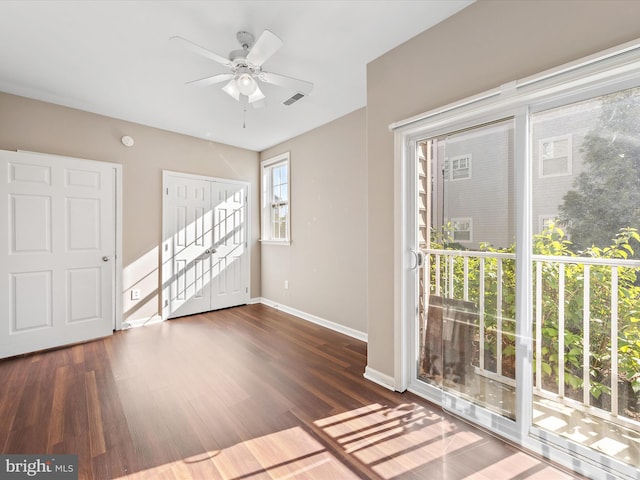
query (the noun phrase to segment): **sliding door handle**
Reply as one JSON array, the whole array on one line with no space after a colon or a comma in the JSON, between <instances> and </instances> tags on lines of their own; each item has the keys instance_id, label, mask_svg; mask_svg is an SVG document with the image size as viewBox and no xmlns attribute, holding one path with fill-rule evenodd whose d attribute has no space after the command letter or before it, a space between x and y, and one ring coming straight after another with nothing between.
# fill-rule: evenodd
<instances>
[{"instance_id":1,"label":"sliding door handle","mask_svg":"<svg viewBox=\"0 0 640 480\"><path fill-rule=\"evenodd\" d=\"M412 271L417 269L423 266L424 264L424 253L421 251L410 250L410 252L413 256L414 257L414 261L412 265L412 266L408 269Z\"/></svg>"}]
</instances>

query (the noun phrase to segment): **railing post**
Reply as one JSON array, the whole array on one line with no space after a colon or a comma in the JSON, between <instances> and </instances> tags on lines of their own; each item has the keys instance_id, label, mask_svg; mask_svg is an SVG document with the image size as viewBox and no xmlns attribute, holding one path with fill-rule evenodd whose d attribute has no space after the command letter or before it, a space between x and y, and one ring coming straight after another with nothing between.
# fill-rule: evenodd
<instances>
[{"instance_id":1,"label":"railing post","mask_svg":"<svg viewBox=\"0 0 640 480\"><path fill-rule=\"evenodd\" d=\"M535 334L536 344L536 355L535 359L536 363L536 385L538 389L542 390L542 312L542 261L536 261L536 320L536 330Z\"/></svg>"},{"instance_id":2,"label":"railing post","mask_svg":"<svg viewBox=\"0 0 640 480\"><path fill-rule=\"evenodd\" d=\"M481 370L485 369L484 355L485 349L485 260L482 256L479 263L479 365Z\"/></svg>"},{"instance_id":3,"label":"railing post","mask_svg":"<svg viewBox=\"0 0 640 480\"><path fill-rule=\"evenodd\" d=\"M435 274L436 278L435 279L435 295L437 296L441 296L441 289L440 284L441 280L440 267L440 256L439 254L435 254L435 269L436 273Z\"/></svg>"},{"instance_id":4,"label":"railing post","mask_svg":"<svg viewBox=\"0 0 640 480\"><path fill-rule=\"evenodd\" d=\"M558 273L559 277L558 292L558 370L558 393L560 397L565 397L565 370L564 366L565 362L565 340L564 336L565 324L565 263L560 263Z\"/></svg>"},{"instance_id":5,"label":"railing post","mask_svg":"<svg viewBox=\"0 0 640 480\"><path fill-rule=\"evenodd\" d=\"M465 256L463 258L464 279L463 280L463 300L468 301L469 298L468 293L468 269L469 257Z\"/></svg>"},{"instance_id":6,"label":"railing post","mask_svg":"<svg viewBox=\"0 0 640 480\"><path fill-rule=\"evenodd\" d=\"M502 375L502 358L503 348L502 344L503 334L503 309L502 305L503 289L503 265L502 258L497 258L497 297L496 302L497 330L496 343L497 359L496 372L498 375Z\"/></svg>"},{"instance_id":7,"label":"railing post","mask_svg":"<svg viewBox=\"0 0 640 480\"><path fill-rule=\"evenodd\" d=\"M618 267L612 265L611 270L611 412L613 416L618 416L618 382Z\"/></svg>"},{"instance_id":8,"label":"railing post","mask_svg":"<svg viewBox=\"0 0 640 480\"><path fill-rule=\"evenodd\" d=\"M450 255L448 258L448 263L449 267L448 272L448 298L455 298L454 281L455 274L454 263L454 255Z\"/></svg>"},{"instance_id":9,"label":"railing post","mask_svg":"<svg viewBox=\"0 0 640 480\"><path fill-rule=\"evenodd\" d=\"M590 406L590 265L586 264L585 263L583 276L584 280L583 287L583 402L586 406Z\"/></svg>"}]
</instances>

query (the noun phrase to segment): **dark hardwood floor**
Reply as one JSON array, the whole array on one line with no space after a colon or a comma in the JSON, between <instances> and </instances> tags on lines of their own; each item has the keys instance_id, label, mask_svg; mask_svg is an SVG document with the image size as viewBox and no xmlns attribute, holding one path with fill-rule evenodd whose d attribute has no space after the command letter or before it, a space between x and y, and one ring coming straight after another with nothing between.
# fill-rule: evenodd
<instances>
[{"instance_id":1,"label":"dark hardwood floor","mask_svg":"<svg viewBox=\"0 0 640 480\"><path fill-rule=\"evenodd\" d=\"M396 394L364 379L366 344L262 305L251 305L168 321L157 325L119 332L109 338L58 350L0 361L0 442L2 453L71 453L79 455L79 479L141 478L158 479L458 479L566 479L574 477L448 415L435 406L411 394Z\"/></svg>"}]
</instances>

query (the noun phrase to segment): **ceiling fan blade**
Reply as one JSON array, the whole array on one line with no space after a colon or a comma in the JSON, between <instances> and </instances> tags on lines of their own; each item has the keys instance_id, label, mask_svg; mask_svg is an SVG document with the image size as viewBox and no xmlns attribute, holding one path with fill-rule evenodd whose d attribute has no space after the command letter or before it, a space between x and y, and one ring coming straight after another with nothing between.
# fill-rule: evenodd
<instances>
[{"instance_id":1,"label":"ceiling fan blade","mask_svg":"<svg viewBox=\"0 0 640 480\"><path fill-rule=\"evenodd\" d=\"M234 78L225 85L222 89L223 91L232 97L237 101L240 101L240 92L238 88L236 79Z\"/></svg>"},{"instance_id":2,"label":"ceiling fan blade","mask_svg":"<svg viewBox=\"0 0 640 480\"><path fill-rule=\"evenodd\" d=\"M265 30L260 36L247 55L246 60L256 66L260 66L274 54L278 50L282 47L283 43L281 39L274 34L270 30Z\"/></svg>"},{"instance_id":3,"label":"ceiling fan blade","mask_svg":"<svg viewBox=\"0 0 640 480\"><path fill-rule=\"evenodd\" d=\"M226 74L220 74L203 78L201 79L186 82L187 85L192 85L204 87L208 86L225 81L233 79L235 75L232 73L228 73Z\"/></svg>"},{"instance_id":4,"label":"ceiling fan blade","mask_svg":"<svg viewBox=\"0 0 640 480\"><path fill-rule=\"evenodd\" d=\"M262 92L258 86L256 86L256 90L249 96L248 97L248 102L251 104L265 98L265 96Z\"/></svg>"},{"instance_id":5,"label":"ceiling fan blade","mask_svg":"<svg viewBox=\"0 0 640 480\"><path fill-rule=\"evenodd\" d=\"M258 76L261 81L298 91L306 95L313 89L313 83L298 79L274 73L261 71Z\"/></svg>"},{"instance_id":6,"label":"ceiling fan blade","mask_svg":"<svg viewBox=\"0 0 640 480\"><path fill-rule=\"evenodd\" d=\"M221 64L230 68L233 67L233 63L229 59L215 53L182 37L178 36L173 36L169 40L177 41L183 44L190 50L209 59Z\"/></svg>"}]
</instances>

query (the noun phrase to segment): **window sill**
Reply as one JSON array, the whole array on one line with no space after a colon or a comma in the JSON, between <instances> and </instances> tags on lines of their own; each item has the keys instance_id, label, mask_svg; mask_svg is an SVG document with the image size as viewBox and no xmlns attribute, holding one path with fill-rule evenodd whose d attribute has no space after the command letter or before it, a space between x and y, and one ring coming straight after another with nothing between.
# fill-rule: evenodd
<instances>
[{"instance_id":1,"label":"window sill","mask_svg":"<svg viewBox=\"0 0 640 480\"><path fill-rule=\"evenodd\" d=\"M264 240L262 238L259 242L264 245L271 245L290 246L292 241L288 240L284 241L280 240Z\"/></svg>"}]
</instances>

